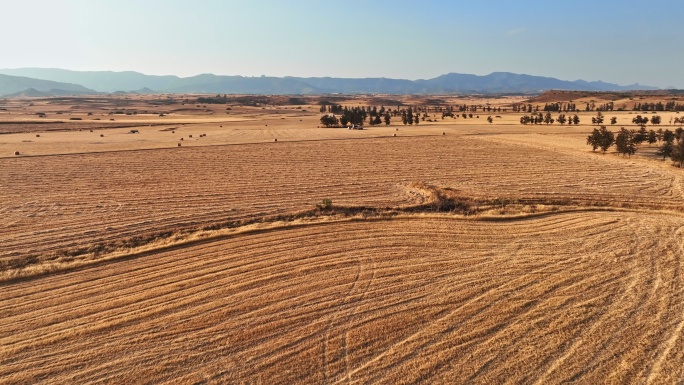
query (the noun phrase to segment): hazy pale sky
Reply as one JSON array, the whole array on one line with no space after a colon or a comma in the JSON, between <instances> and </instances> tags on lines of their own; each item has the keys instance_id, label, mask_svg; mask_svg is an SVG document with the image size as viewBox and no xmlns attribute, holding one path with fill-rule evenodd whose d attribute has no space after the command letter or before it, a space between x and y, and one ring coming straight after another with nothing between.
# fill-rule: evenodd
<instances>
[{"instance_id":1,"label":"hazy pale sky","mask_svg":"<svg viewBox=\"0 0 684 385\"><path fill-rule=\"evenodd\" d=\"M660 87L674 86L684 88L684 34L680 29L684 8L682 0L560 1L505 0L491 1L312 0L250 1L210 0L199 1L171 0L0 0L2 12L0 19L0 68L47 67L81 70L131 70L150 74L190 76L202 73L229 75L380 77L415 79L435 77L450 72L485 74L500 71L555 77L565 80L601 80L625 85L637 82Z\"/></svg>"}]
</instances>

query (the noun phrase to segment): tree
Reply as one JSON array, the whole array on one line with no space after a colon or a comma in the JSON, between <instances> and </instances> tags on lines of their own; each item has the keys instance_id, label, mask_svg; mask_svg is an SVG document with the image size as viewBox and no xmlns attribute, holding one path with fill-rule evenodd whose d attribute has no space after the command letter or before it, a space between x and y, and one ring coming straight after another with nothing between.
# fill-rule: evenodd
<instances>
[{"instance_id":1,"label":"tree","mask_svg":"<svg viewBox=\"0 0 684 385\"><path fill-rule=\"evenodd\" d=\"M629 157L636 152L636 146L633 140L633 132L627 130L623 127L618 134L615 140L616 148L619 154L625 155L626 153Z\"/></svg>"},{"instance_id":2,"label":"tree","mask_svg":"<svg viewBox=\"0 0 684 385\"><path fill-rule=\"evenodd\" d=\"M389 113L385 113L384 118L384 119L386 126L389 126L391 121L391 118Z\"/></svg>"},{"instance_id":3,"label":"tree","mask_svg":"<svg viewBox=\"0 0 684 385\"><path fill-rule=\"evenodd\" d=\"M672 161L674 162L678 162L681 169L684 164L684 138L680 137L679 139L678 137L677 143L673 146L672 151L670 156Z\"/></svg>"},{"instance_id":4,"label":"tree","mask_svg":"<svg viewBox=\"0 0 684 385\"><path fill-rule=\"evenodd\" d=\"M320 118L320 122L327 127L330 127L339 125L339 121L338 118L333 115L331 116L326 114Z\"/></svg>"},{"instance_id":5,"label":"tree","mask_svg":"<svg viewBox=\"0 0 684 385\"><path fill-rule=\"evenodd\" d=\"M596 117L592 117L592 124L596 124L599 125L603 124L604 118L601 112L602 111L598 111Z\"/></svg>"},{"instance_id":6,"label":"tree","mask_svg":"<svg viewBox=\"0 0 684 385\"><path fill-rule=\"evenodd\" d=\"M643 117L640 115L638 115L634 118L633 118L632 122L637 125L644 126L649 122L649 119L647 117Z\"/></svg>"},{"instance_id":7,"label":"tree","mask_svg":"<svg viewBox=\"0 0 684 385\"><path fill-rule=\"evenodd\" d=\"M565 114L560 114L557 119L558 123L562 125L564 125L566 123L567 119Z\"/></svg>"},{"instance_id":8,"label":"tree","mask_svg":"<svg viewBox=\"0 0 684 385\"><path fill-rule=\"evenodd\" d=\"M633 132L632 140L635 144L639 145L645 141L646 141L648 137L648 133L643 125L637 132Z\"/></svg>"},{"instance_id":9,"label":"tree","mask_svg":"<svg viewBox=\"0 0 684 385\"><path fill-rule=\"evenodd\" d=\"M587 144L592 146L592 150L594 151L598 148L601 148L603 154L605 153L615 141L613 132L607 130L605 126L601 126L600 130L595 128L591 134L587 138Z\"/></svg>"},{"instance_id":10,"label":"tree","mask_svg":"<svg viewBox=\"0 0 684 385\"><path fill-rule=\"evenodd\" d=\"M615 117L611 117L611 122L610 120L611 125L615 125L617 122L617 118Z\"/></svg>"},{"instance_id":11,"label":"tree","mask_svg":"<svg viewBox=\"0 0 684 385\"><path fill-rule=\"evenodd\" d=\"M653 115L650 120L652 125L659 125L661 122L661 117L658 115Z\"/></svg>"},{"instance_id":12,"label":"tree","mask_svg":"<svg viewBox=\"0 0 684 385\"><path fill-rule=\"evenodd\" d=\"M554 119L552 117L550 112L547 112L545 116L544 117L543 122L548 125L553 123L554 121Z\"/></svg>"},{"instance_id":13,"label":"tree","mask_svg":"<svg viewBox=\"0 0 684 385\"><path fill-rule=\"evenodd\" d=\"M490 116L488 116L487 120L490 124L493 123L493 118Z\"/></svg>"},{"instance_id":14,"label":"tree","mask_svg":"<svg viewBox=\"0 0 684 385\"><path fill-rule=\"evenodd\" d=\"M600 147L600 141L601 143L600 137L600 133L598 129L594 128L592 133L587 137L587 144L592 146L592 151L596 152L596 149Z\"/></svg>"},{"instance_id":15,"label":"tree","mask_svg":"<svg viewBox=\"0 0 684 385\"><path fill-rule=\"evenodd\" d=\"M574 115L572 119L574 124L577 125L580 123L580 119L579 119L578 115Z\"/></svg>"},{"instance_id":16,"label":"tree","mask_svg":"<svg viewBox=\"0 0 684 385\"><path fill-rule=\"evenodd\" d=\"M654 130L650 130L648 134L647 139L648 143L651 145L657 142L657 135L655 131Z\"/></svg>"},{"instance_id":17,"label":"tree","mask_svg":"<svg viewBox=\"0 0 684 385\"><path fill-rule=\"evenodd\" d=\"M671 156L674 146L673 144L676 137L675 133L667 129L662 134L662 138L663 144L659 148L656 153L657 155L663 156L663 160L664 159Z\"/></svg>"},{"instance_id":18,"label":"tree","mask_svg":"<svg viewBox=\"0 0 684 385\"><path fill-rule=\"evenodd\" d=\"M611 131L607 130L605 126L601 126L600 130L599 131L599 146L604 154L610 146L614 143L615 139L614 140L614 135Z\"/></svg>"}]
</instances>

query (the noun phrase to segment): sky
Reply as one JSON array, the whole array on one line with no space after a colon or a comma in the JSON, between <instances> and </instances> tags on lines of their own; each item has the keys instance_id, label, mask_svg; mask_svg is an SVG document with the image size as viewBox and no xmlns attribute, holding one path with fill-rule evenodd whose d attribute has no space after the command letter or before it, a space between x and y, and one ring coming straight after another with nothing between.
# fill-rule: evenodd
<instances>
[{"instance_id":1,"label":"sky","mask_svg":"<svg viewBox=\"0 0 684 385\"><path fill-rule=\"evenodd\" d=\"M494 72L510 72L553 77L565 80L599 80L624 85L636 83L660 87L684 88L684 35L679 28L684 10L684 0L565 1L499 0L486 1L320 0L33 0L0 0L0 68L40 67L79 70L137 71L147 74L189 76L205 73L251 76L352 77L380 77L410 79L426 79L453 72L485 75Z\"/></svg>"}]
</instances>

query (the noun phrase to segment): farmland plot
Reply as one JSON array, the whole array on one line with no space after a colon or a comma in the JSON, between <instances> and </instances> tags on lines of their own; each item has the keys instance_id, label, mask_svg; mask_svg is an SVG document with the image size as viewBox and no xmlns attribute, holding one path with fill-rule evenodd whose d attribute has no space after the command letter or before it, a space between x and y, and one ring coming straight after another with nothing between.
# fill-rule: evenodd
<instances>
[{"instance_id":1,"label":"farmland plot","mask_svg":"<svg viewBox=\"0 0 684 385\"><path fill-rule=\"evenodd\" d=\"M141 257L3 286L1 302L0 377L5 383L44 382L117 382L196 383L201 381L232 383L451 383L464 381L476 383L643 382L673 383L682 378L684 308L682 268L684 222L680 217L586 210L502 221L482 221L435 215L382 220L320 223L250 233L149 253Z\"/></svg>"},{"instance_id":2,"label":"farmland plot","mask_svg":"<svg viewBox=\"0 0 684 385\"><path fill-rule=\"evenodd\" d=\"M488 134L473 135L473 130L448 134L286 142L0 158L0 286L0 383L389 383L599 383L676 383L684 378L682 257L684 253L683 181L681 171L653 160L593 154L584 147L582 135L497 132L494 126ZM474 208L472 216L422 212L431 198L426 187L446 191ZM371 216L322 215L306 221L282 219L312 209L326 197L336 209L378 210Z\"/></svg>"}]
</instances>

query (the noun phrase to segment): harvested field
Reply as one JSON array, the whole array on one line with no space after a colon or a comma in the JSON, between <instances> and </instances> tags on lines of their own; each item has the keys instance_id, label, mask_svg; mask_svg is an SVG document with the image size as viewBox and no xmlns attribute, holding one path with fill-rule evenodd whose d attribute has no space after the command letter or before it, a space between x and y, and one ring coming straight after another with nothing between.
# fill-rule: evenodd
<instances>
[{"instance_id":1,"label":"harvested field","mask_svg":"<svg viewBox=\"0 0 684 385\"><path fill-rule=\"evenodd\" d=\"M0 383L389 383L681 383L684 379L684 284L681 272L684 253L684 173L653 156L656 147L645 145L631 158L591 152L585 141L591 126L521 126L518 113L504 113L491 124L482 118L439 120L411 127L395 124L358 130L317 127L317 104L298 109L277 104L258 106L184 104L178 100L158 105L152 98L133 101L115 98L104 102L53 99L8 101L0 119L29 131L0 135L0 332ZM52 132L22 121L35 121L35 111L45 111L48 119L63 119L71 132ZM112 122L92 122L89 113L106 114L114 108L127 110ZM77 124L129 125L92 132L78 131ZM441 98L434 103L490 103L485 99ZM78 123L54 115L68 110L85 120ZM421 105L421 98L403 98L406 105ZM631 112L618 114L620 124L631 119ZM524 100L501 98L502 106ZM143 114L155 108L171 115ZM355 106L361 98L339 102Z\"/></svg>"},{"instance_id":2,"label":"harvested field","mask_svg":"<svg viewBox=\"0 0 684 385\"><path fill-rule=\"evenodd\" d=\"M196 229L224 222L247 220L310 209L323 198L330 198L338 205L391 207L423 202L423 196L409 188L412 183L421 182L454 189L461 195L468 198L515 200L533 204L568 204L667 209L681 209L683 182L676 170L652 167L642 169L623 159L598 155L578 156L542 149L531 151L523 146L499 143L471 136L394 138L342 141L287 143L200 148L183 150L158 150L49 157L0 159L4 172L0 177L3 221L0 225L4 247L0 252L0 260L4 268L27 265L26 261L67 258L88 252L83 240L92 248L141 235Z\"/></svg>"},{"instance_id":3,"label":"harvested field","mask_svg":"<svg viewBox=\"0 0 684 385\"><path fill-rule=\"evenodd\" d=\"M682 378L684 307L682 273L682 217L598 211L567 213L496 222L433 216L374 221L326 223L256 232L146 254L131 260L4 286L1 307L0 377L5 383L48 382L112 382L196 383L204 381L230 383L454 383L464 381L475 383L647 382L673 383Z\"/></svg>"}]
</instances>

